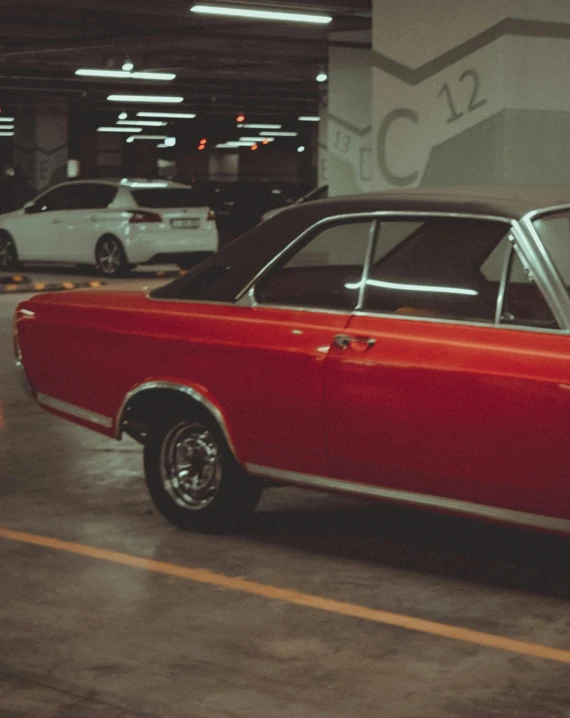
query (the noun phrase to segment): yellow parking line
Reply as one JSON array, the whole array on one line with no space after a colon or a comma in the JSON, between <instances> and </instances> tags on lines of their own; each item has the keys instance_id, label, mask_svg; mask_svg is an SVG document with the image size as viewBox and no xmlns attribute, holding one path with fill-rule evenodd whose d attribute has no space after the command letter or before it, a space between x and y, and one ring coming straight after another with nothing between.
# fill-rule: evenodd
<instances>
[{"instance_id":1,"label":"yellow parking line","mask_svg":"<svg viewBox=\"0 0 570 718\"><path fill-rule=\"evenodd\" d=\"M396 627L515 653L570 664L570 651L485 633L451 625L431 621L312 595L216 573L206 569L192 568L66 541L54 538L0 528L0 538L21 542L125 565L219 587L243 592L310 608Z\"/></svg>"}]
</instances>

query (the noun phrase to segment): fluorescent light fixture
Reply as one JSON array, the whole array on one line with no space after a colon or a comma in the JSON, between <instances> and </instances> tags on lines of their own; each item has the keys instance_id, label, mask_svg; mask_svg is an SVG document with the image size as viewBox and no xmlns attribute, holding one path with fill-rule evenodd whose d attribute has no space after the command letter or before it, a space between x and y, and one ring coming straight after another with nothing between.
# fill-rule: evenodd
<instances>
[{"instance_id":1,"label":"fluorescent light fixture","mask_svg":"<svg viewBox=\"0 0 570 718\"><path fill-rule=\"evenodd\" d=\"M135 140L142 140L165 141L167 137L166 135L139 135L128 139L128 141ZM143 131L136 127L135 131Z\"/></svg>"},{"instance_id":2,"label":"fluorescent light fixture","mask_svg":"<svg viewBox=\"0 0 570 718\"><path fill-rule=\"evenodd\" d=\"M463 288L448 287L440 286L420 285L367 279L365 285L393 290L413 291L424 292L450 294L472 296L477 296L479 291ZM362 283L360 282L343 285L348 289L359 289Z\"/></svg>"},{"instance_id":3,"label":"fluorescent light fixture","mask_svg":"<svg viewBox=\"0 0 570 718\"><path fill-rule=\"evenodd\" d=\"M251 147L256 142L248 141L243 141L229 141L225 143L221 143L216 145L216 147L232 148L245 147Z\"/></svg>"},{"instance_id":4,"label":"fluorescent light fixture","mask_svg":"<svg viewBox=\"0 0 570 718\"><path fill-rule=\"evenodd\" d=\"M246 141L256 142L260 142L265 138L263 137L244 137L239 137L239 141L248 142Z\"/></svg>"},{"instance_id":5,"label":"fluorescent light fixture","mask_svg":"<svg viewBox=\"0 0 570 718\"><path fill-rule=\"evenodd\" d=\"M284 12L255 9L247 9L238 7L199 5L195 5L189 9L193 13L239 17L243 18L291 22L301 22L317 24L327 24L331 22L333 17L325 15L315 15L303 13Z\"/></svg>"},{"instance_id":6,"label":"fluorescent light fixture","mask_svg":"<svg viewBox=\"0 0 570 718\"><path fill-rule=\"evenodd\" d=\"M106 126L101 126L103 127L98 127L97 132L116 132L133 133L142 132L142 128L138 127L128 127Z\"/></svg>"},{"instance_id":7,"label":"fluorescent light fixture","mask_svg":"<svg viewBox=\"0 0 570 718\"><path fill-rule=\"evenodd\" d=\"M83 68L75 71L75 74L81 76L93 76L97 77L120 78L130 78L130 73L123 70L115 70L93 69L89 69Z\"/></svg>"},{"instance_id":8,"label":"fluorescent light fixture","mask_svg":"<svg viewBox=\"0 0 570 718\"><path fill-rule=\"evenodd\" d=\"M168 124L164 121L152 120L118 120L117 123L118 125L141 126L147 126L158 127L165 126Z\"/></svg>"},{"instance_id":9,"label":"fluorescent light fixture","mask_svg":"<svg viewBox=\"0 0 570 718\"><path fill-rule=\"evenodd\" d=\"M94 69L81 68L75 71L75 75L109 78L125 79L156 80L169 81L176 78L175 73L149 72L144 71L138 72L131 72L123 70L116 70Z\"/></svg>"},{"instance_id":10,"label":"fluorescent light fixture","mask_svg":"<svg viewBox=\"0 0 570 718\"><path fill-rule=\"evenodd\" d=\"M259 124L245 123L236 124L238 128L261 129L281 129L283 125L277 124Z\"/></svg>"},{"instance_id":11,"label":"fluorescent light fixture","mask_svg":"<svg viewBox=\"0 0 570 718\"><path fill-rule=\"evenodd\" d=\"M126 181L128 182L121 182L121 184L124 184L134 188L146 188L165 187L169 187L168 182L164 181L140 182L142 181L130 181L132 182Z\"/></svg>"},{"instance_id":12,"label":"fluorescent light fixture","mask_svg":"<svg viewBox=\"0 0 570 718\"><path fill-rule=\"evenodd\" d=\"M299 134L296 132L280 131L262 131L259 135L266 136L291 137L295 137Z\"/></svg>"},{"instance_id":13,"label":"fluorescent light fixture","mask_svg":"<svg viewBox=\"0 0 570 718\"><path fill-rule=\"evenodd\" d=\"M120 102L139 102L162 103L178 103L183 102L184 98L181 96L165 95L161 96L147 95L133 95L114 94L107 96L107 101Z\"/></svg>"},{"instance_id":14,"label":"fluorescent light fixture","mask_svg":"<svg viewBox=\"0 0 570 718\"><path fill-rule=\"evenodd\" d=\"M168 81L174 80L176 77L175 73L156 72L150 71L138 71L129 73L129 77L133 79L147 80Z\"/></svg>"},{"instance_id":15,"label":"fluorescent light fixture","mask_svg":"<svg viewBox=\"0 0 570 718\"><path fill-rule=\"evenodd\" d=\"M120 113L118 117L119 120L123 120L127 119L128 115L128 113L124 111Z\"/></svg>"},{"instance_id":16,"label":"fluorescent light fixture","mask_svg":"<svg viewBox=\"0 0 570 718\"><path fill-rule=\"evenodd\" d=\"M303 116L299 116L298 119L299 121L318 122L321 120L320 116L312 116L307 115Z\"/></svg>"},{"instance_id":17,"label":"fluorescent light fixture","mask_svg":"<svg viewBox=\"0 0 570 718\"><path fill-rule=\"evenodd\" d=\"M141 111L136 113L139 117L160 117L176 119L192 119L196 117L196 113L175 113L161 112Z\"/></svg>"},{"instance_id":18,"label":"fluorescent light fixture","mask_svg":"<svg viewBox=\"0 0 570 718\"><path fill-rule=\"evenodd\" d=\"M14 132L10 132L0 131L0 136L5 137L10 137L14 136Z\"/></svg>"},{"instance_id":19,"label":"fluorescent light fixture","mask_svg":"<svg viewBox=\"0 0 570 718\"><path fill-rule=\"evenodd\" d=\"M8 117L0 116L0 122L14 122L16 118L12 117Z\"/></svg>"},{"instance_id":20,"label":"fluorescent light fixture","mask_svg":"<svg viewBox=\"0 0 570 718\"><path fill-rule=\"evenodd\" d=\"M170 137L166 137L163 146L167 147L171 147L176 145L176 137L168 136Z\"/></svg>"},{"instance_id":21,"label":"fluorescent light fixture","mask_svg":"<svg viewBox=\"0 0 570 718\"><path fill-rule=\"evenodd\" d=\"M3 125L0 125L0 130L5 131L14 130L15 128L16 127L12 124L7 124Z\"/></svg>"}]
</instances>

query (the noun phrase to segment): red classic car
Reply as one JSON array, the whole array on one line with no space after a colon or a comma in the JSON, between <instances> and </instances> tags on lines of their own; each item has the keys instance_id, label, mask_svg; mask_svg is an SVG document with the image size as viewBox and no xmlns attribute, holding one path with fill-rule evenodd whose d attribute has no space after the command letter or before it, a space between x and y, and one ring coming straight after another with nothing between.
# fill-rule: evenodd
<instances>
[{"instance_id":1,"label":"red classic car","mask_svg":"<svg viewBox=\"0 0 570 718\"><path fill-rule=\"evenodd\" d=\"M261 224L182 277L149 293L89 290L37 295L18 306L15 322L16 360L29 391L44 409L117 439L125 432L143 443L146 480L154 503L167 519L182 528L210 530L237 526L256 507L262 487L274 482L411 504L562 533L570 533L570 391L570 188L473 187L417 190L323 200L292 207Z\"/></svg>"}]
</instances>

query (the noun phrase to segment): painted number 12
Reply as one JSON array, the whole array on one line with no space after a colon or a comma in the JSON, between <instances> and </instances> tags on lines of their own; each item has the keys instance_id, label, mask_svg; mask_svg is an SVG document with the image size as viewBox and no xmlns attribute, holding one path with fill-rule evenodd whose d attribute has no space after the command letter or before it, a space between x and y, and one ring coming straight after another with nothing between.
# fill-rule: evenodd
<instances>
[{"instance_id":1,"label":"painted number 12","mask_svg":"<svg viewBox=\"0 0 570 718\"><path fill-rule=\"evenodd\" d=\"M466 110L468 113L473 111L487 103L487 98L479 98L479 93L480 81L477 72L473 69L468 69L463 72L459 79L460 83L464 82L468 77L471 81L471 92L468 104ZM448 104L450 113L447 119L447 123L451 123L461 118L465 113L458 110L454 101L451 89L448 83L445 83L438 94L438 97L445 96Z\"/></svg>"}]
</instances>

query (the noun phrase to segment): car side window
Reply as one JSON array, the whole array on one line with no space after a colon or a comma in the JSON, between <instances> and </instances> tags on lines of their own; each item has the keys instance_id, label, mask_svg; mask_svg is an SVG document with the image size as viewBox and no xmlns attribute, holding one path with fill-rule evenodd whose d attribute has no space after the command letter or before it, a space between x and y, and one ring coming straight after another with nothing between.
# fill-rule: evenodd
<instances>
[{"instance_id":1,"label":"car side window","mask_svg":"<svg viewBox=\"0 0 570 718\"><path fill-rule=\"evenodd\" d=\"M69 204L68 209L99 209L106 208L113 200L118 189L110 185L83 183L79 183L69 186Z\"/></svg>"},{"instance_id":2,"label":"car side window","mask_svg":"<svg viewBox=\"0 0 570 718\"><path fill-rule=\"evenodd\" d=\"M506 223L466 218L420 218L412 220L393 219L382 221L366 283L363 310L405 315L469 321L494 322L500 285L501 272L494 276L486 275L483 270L485 263L511 229Z\"/></svg>"},{"instance_id":3,"label":"car side window","mask_svg":"<svg viewBox=\"0 0 570 718\"><path fill-rule=\"evenodd\" d=\"M550 328L558 328L557 323L544 296L534 280L532 274L524 266L517 252L513 249L509 261L507 281L501 316L500 320L502 324Z\"/></svg>"},{"instance_id":4,"label":"car side window","mask_svg":"<svg viewBox=\"0 0 570 718\"><path fill-rule=\"evenodd\" d=\"M336 223L317 230L306 240L289 252L282 261L258 282L255 289L256 302L263 303L303 307L351 310L356 306L368 246L371 238L372 220L355 220Z\"/></svg>"},{"instance_id":5,"label":"car side window","mask_svg":"<svg viewBox=\"0 0 570 718\"><path fill-rule=\"evenodd\" d=\"M61 186L55 188L36 199L34 204L38 212L63 210L68 208L69 200L69 194L68 187Z\"/></svg>"}]
</instances>

